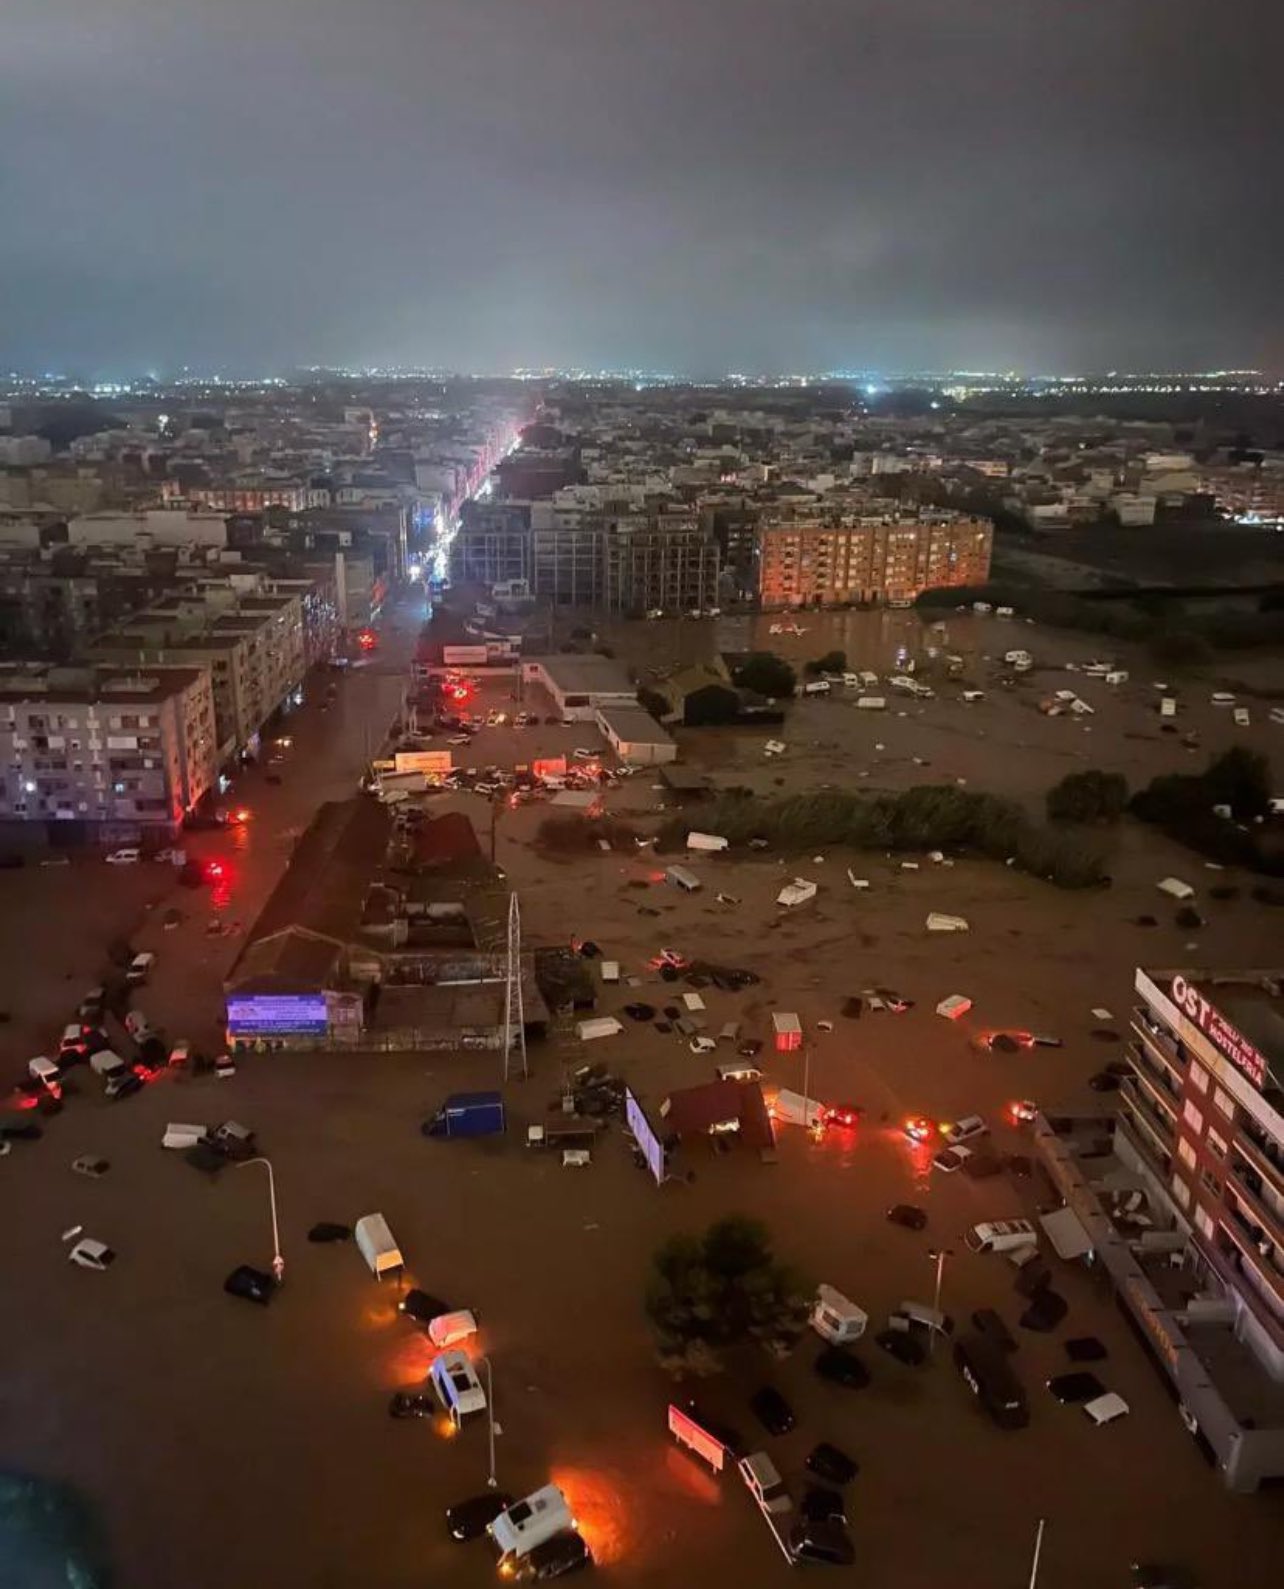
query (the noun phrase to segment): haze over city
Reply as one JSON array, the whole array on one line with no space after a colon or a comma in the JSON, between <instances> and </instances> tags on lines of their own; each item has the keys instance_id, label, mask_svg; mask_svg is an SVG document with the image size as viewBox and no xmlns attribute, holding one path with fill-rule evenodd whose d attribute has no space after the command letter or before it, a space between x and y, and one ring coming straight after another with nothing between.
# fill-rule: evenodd
<instances>
[{"instance_id":1,"label":"haze over city","mask_svg":"<svg viewBox=\"0 0 1284 1589\"><path fill-rule=\"evenodd\" d=\"M184 367L260 374L304 364L454 368L640 368L710 376L730 371L1012 369L1034 372L1282 366L1284 339L1277 294L1282 210L1270 197L1283 12L1267 0L1241 0L1213 15L1203 0L1120 0L1105 6L1053 0L651 0L646 5L585 0L377 0L363 7L329 0L8 0L0 78L6 224L0 237L0 366L107 377Z\"/></svg>"}]
</instances>

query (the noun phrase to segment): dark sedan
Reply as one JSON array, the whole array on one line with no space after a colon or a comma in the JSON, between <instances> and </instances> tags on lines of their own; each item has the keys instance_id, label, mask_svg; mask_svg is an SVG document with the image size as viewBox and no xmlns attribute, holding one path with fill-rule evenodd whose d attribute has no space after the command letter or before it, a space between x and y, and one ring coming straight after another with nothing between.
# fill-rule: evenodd
<instances>
[{"instance_id":1,"label":"dark sedan","mask_svg":"<svg viewBox=\"0 0 1284 1589\"><path fill-rule=\"evenodd\" d=\"M796 1421L795 1414L786 1400L774 1387L764 1386L755 1392L750 1401L750 1406L755 1416L769 1434L777 1436L787 1433L795 1427Z\"/></svg>"},{"instance_id":2,"label":"dark sedan","mask_svg":"<svg viewBox=\"0 0 1284 1589\"><path fill-rule=\"evenodd\" d=\"M867 1387L870 1382L869 1372L861 1360L849 1351L837 1346L831 1346L821 1351L814 1362L815 1371L821 1378L850 1389L857 1390Z\"/></svg>"},{"instance_id":3,"label":"dark sedan","mask_svg":"<svg viewBox=\"0 0 1284 1589\"><path fill-rule=\"evenodd\" d=\"M908 1366L921 1366L926 1360L927 1354L926 1349L920 1340L907 1331L887 1329L878 1333L874 1338L877 1345L898 1361Z\"/></svg>"},{"instance_id":4,"label":"dark sedan","mask_svg":"<svg viewBox=\"0 0 1284 1589\"><path fill-rule=\"evenodd\" d=\"M463 1542L481 1537L490 1523L502 1512L514 1503L514 1497L500 1490L491 1490L456 1503L446 1511L447 1528L452 1539Z\"/></svg>"}]
</instances>

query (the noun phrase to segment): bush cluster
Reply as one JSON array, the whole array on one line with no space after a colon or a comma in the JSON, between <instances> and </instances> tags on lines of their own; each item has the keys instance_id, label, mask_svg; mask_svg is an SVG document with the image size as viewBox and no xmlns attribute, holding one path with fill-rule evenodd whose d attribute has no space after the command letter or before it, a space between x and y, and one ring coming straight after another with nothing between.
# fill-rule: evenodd
<instances>
[{"instance_id":1,"label":"bush cluster","mask_svg":"<svg viewBox=\"0 0 1284 1589\"><path fill-rule=\"evenodd\" d=\"M1074 838L1037 826L1018 803L994 795L964 790L952 785L922 785L898 794L867 795L840 791L822 791L765 802L746 796L725 796L700 814L701 829L723 835L735 846L760 837L772 848L798 851L832 844L889 852L939 849L1012 863L1024 871L1069 889L1101 885L1108 880L1100 853ZM660 842L665 849L681 846L690 823L678 817L661 827Z\"/></svg>"}]
</instances>

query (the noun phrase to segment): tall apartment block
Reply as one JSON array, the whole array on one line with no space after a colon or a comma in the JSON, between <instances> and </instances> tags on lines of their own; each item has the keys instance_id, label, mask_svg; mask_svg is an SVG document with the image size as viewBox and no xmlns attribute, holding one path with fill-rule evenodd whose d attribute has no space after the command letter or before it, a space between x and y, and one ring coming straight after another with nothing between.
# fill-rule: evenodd
<instances>
[{"instance_id":1,"label":"tall apartment block","mask_svg":"<svg viewBox=\"0 0 1284 1589\"><path fill-rule=\"evenodd\" d=\"M1127 1075L1120 1086L1115 1119L1041 1118L1035 1138L1054 1183L1082 1226L1084 1254L1105 1271L1139 1339L1174 1390L1182 1425L1230 1489L1247 1491L1284 1478L1284 1061L1284 971L1137 969Z\"/></svg>"},{"instance_id":2,"label":"tall apartment block","mask_svg":"<svg viewBox=\"0 0 1284 1589\"><path fill-rule=\"evenodd\" d=\"M981 584L989 577L994 527L987 521L944 511L917 517L822 515L803 508L798 516L763 523L758 593L763 608L836 605L857 602L908 602L928 588Z\"/></svg>"},{"instance_id":3,"label":"tall apartment block","mask_svg":"<svg viewBox=\"0 0 1284 1589\"><path fill-rule=\"evenodd\" d=\"M45 823L49 841L137 842L148 834L168 838L214 782L218 766L214 700L208 668L122 669L102 668L6 669L0 673L0 822Z\"/></svg>"}]
</instances>

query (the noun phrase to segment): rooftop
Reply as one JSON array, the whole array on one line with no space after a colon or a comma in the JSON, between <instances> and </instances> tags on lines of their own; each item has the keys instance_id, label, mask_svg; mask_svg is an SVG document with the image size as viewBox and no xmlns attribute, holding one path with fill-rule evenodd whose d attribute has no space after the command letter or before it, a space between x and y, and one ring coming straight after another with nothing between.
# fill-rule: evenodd
<instances>
[{"instance_id":1,"label":"rooftop","mask_svg":"<svg viewBox=\"0 0 1284 1589\"><path fill-rule=\"evenodd\" d=\"M665 745L674 743L669 733L646 711L639 706L621 706L600 707L598 715L601 721L622 741Z\"/></svg>"},{"instance_id":2,"label":"rooftop","mask_svg":"<svg viewBox=\"0 0 1284 1589\"><path fill-rule=\"evenodd\" d=\"M634 688L624 668L615 661L597 654L568 653L562 654L523 658L523 667L539 666L558 688L567 693L621 693L634 694Z\"/></svg>"}]
</instances>

